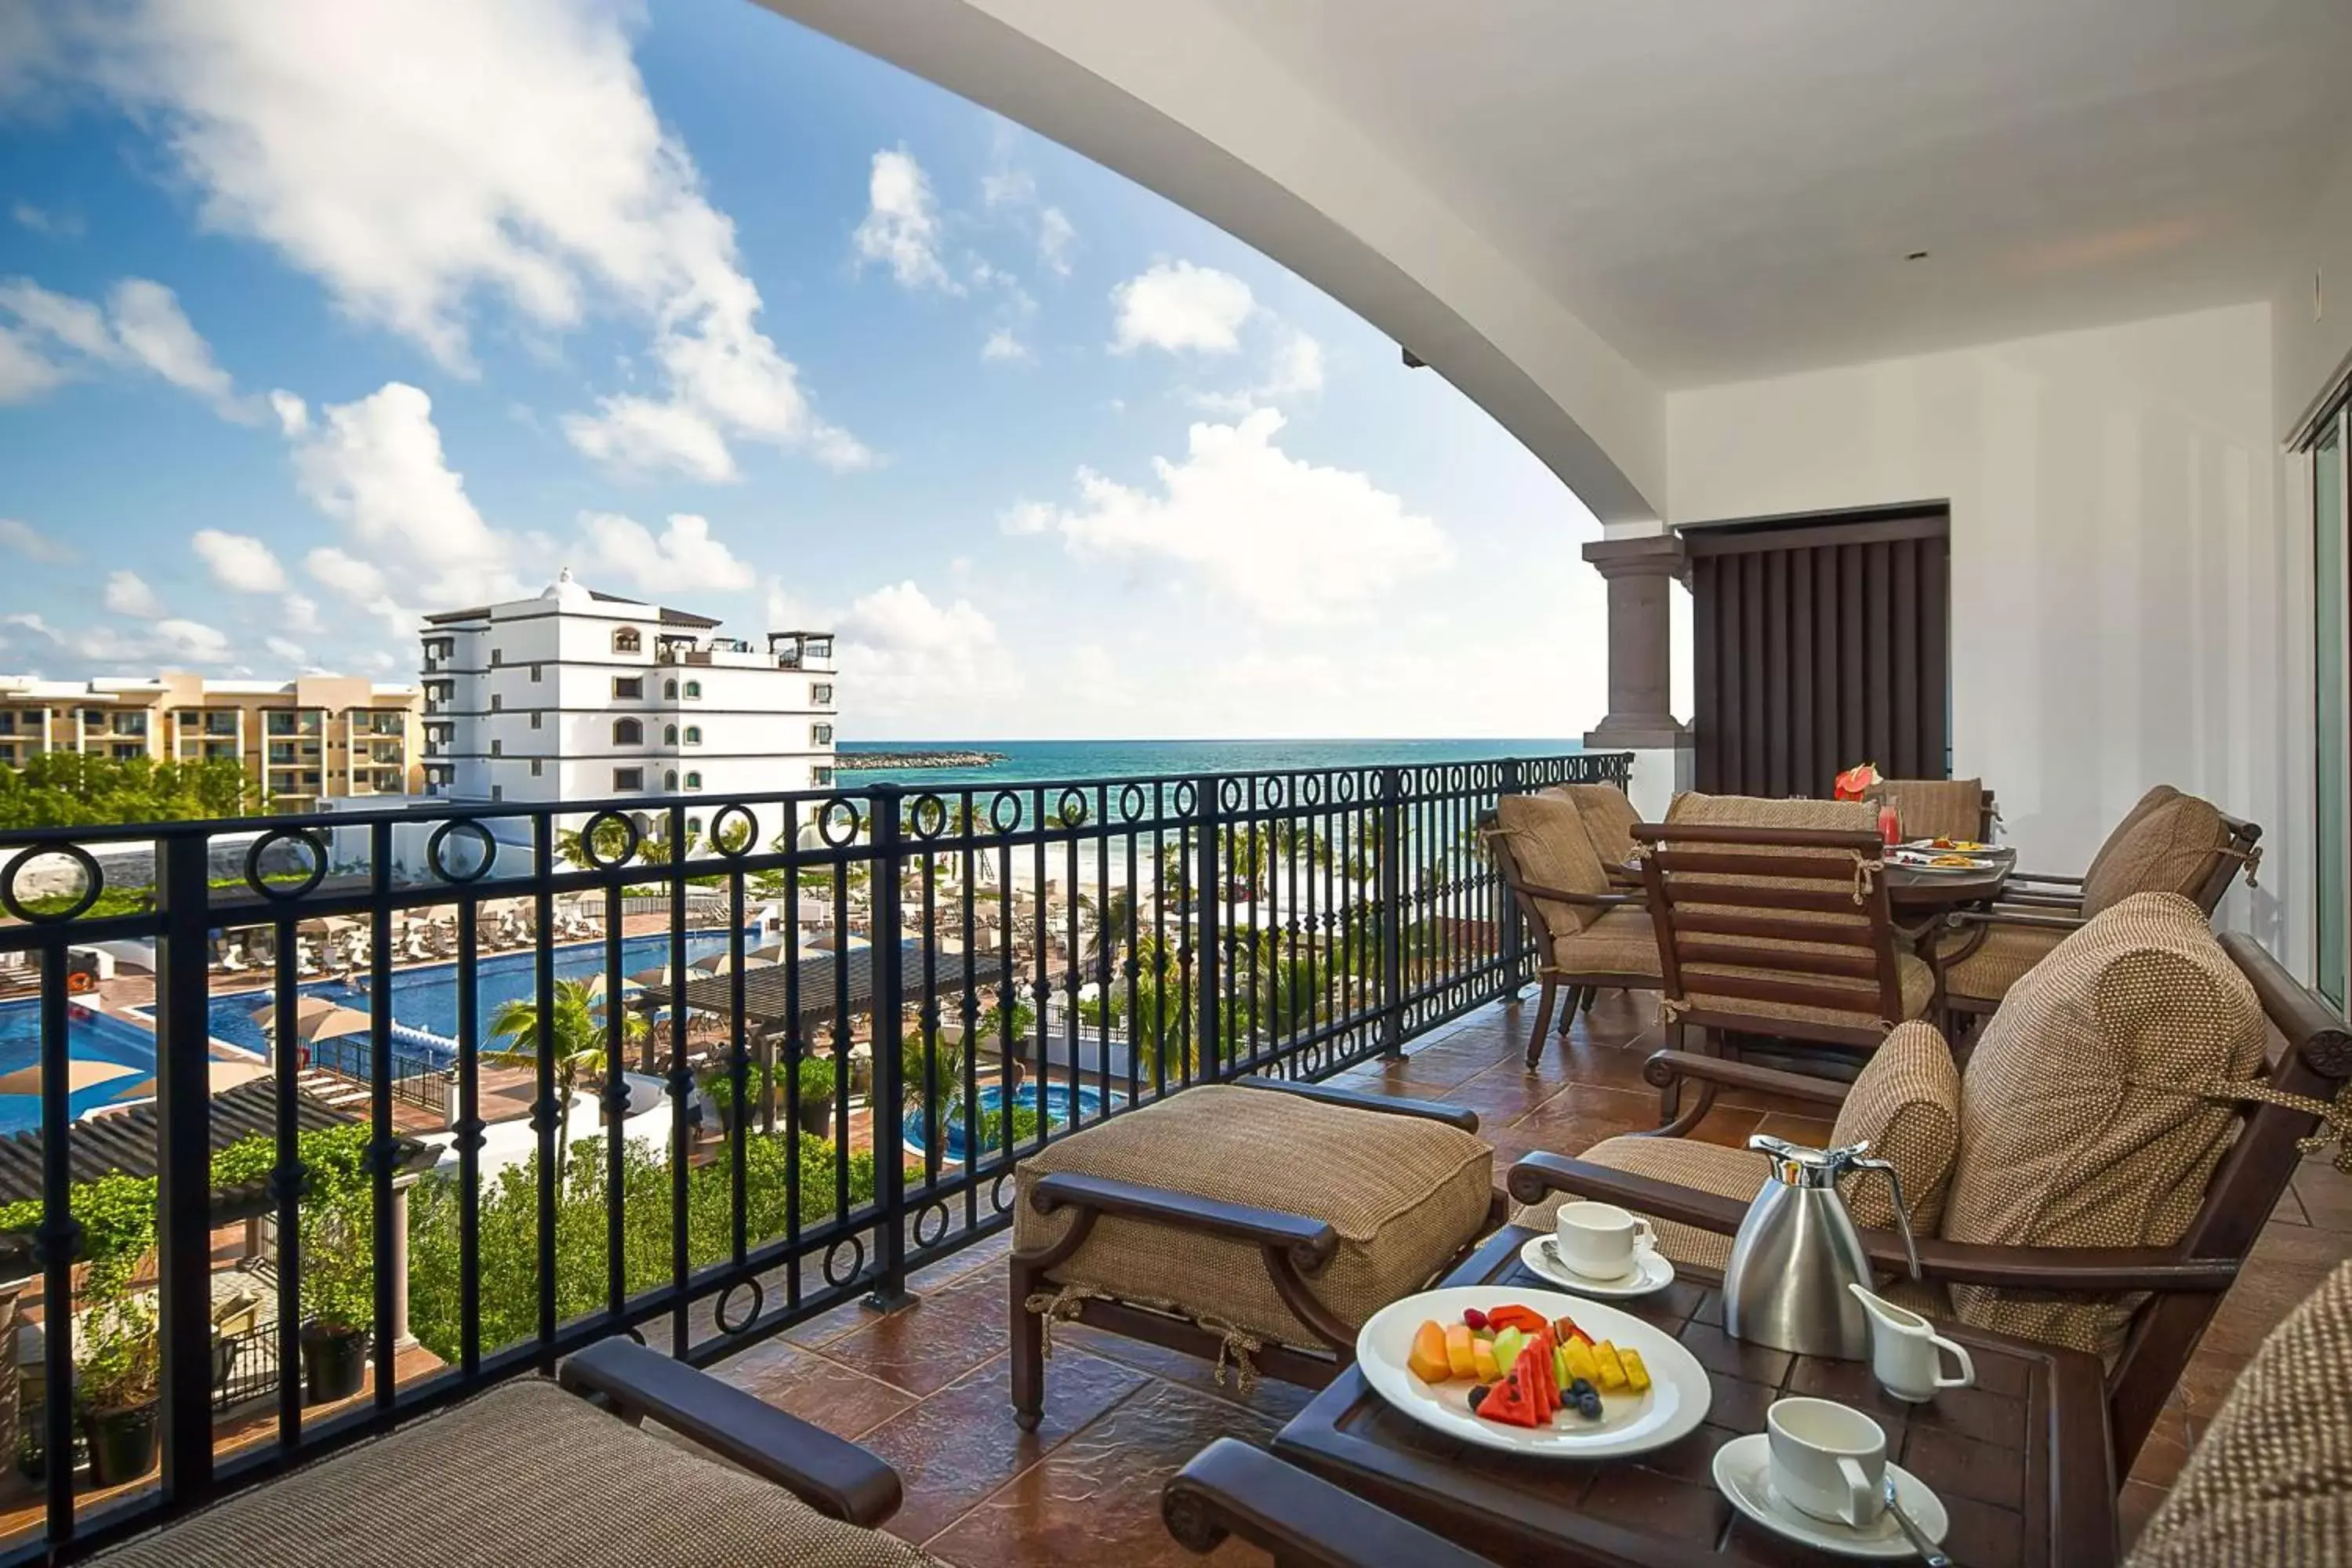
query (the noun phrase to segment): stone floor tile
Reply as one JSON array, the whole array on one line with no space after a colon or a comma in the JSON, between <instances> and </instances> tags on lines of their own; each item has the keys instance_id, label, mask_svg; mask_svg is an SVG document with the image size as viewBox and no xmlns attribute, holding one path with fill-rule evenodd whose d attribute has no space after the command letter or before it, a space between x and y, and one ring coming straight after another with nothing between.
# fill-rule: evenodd
<instances>
[{"instance_id":1,"label":"stone floor tile","mask_svg":"<svg viewBox=\"0 0 2352 1568\"><path fill-rule=\"evenodd\" d=\"M719 1377L759 1396L764 1401L843 1437L856 1439L915 1403L916 1396L778 1338L727 1361L713 1369Z\"/></svg>"},{"instance_id":2,"label":"stone floor tile","mask_svg":"<svg viewBox=\"0 0 2352 1568\"><path fill-rule=\"evenodd\" d=\"M824 1343L824 1355L913 1394L933 1394L1009 1348L1008 1279L1004 1268L982 1269L921 1298L915 1307L873 1321Z\"/></svg>"},{"instance_id":3,"label":"stone floor tile","mask_svg":"<svg viewBox=\"0 0 2352 1568\"><path fill-rule=\"evenodd\" d=\"M1247 1393L1241 1391L1238 1374L1229 1366L1221 1384L1217 1379L1214 1361L1077 1323L1055 1329L1056 1345L1067 1342L1154 1377L1237 1405L1280 1424L1288 1420L1310 1404L1316 1391L1270 1379L1258 1378ZM1048 1382L1051 1385L1052 1363L1048 1363Z\"/></svg>"}]
</instances>

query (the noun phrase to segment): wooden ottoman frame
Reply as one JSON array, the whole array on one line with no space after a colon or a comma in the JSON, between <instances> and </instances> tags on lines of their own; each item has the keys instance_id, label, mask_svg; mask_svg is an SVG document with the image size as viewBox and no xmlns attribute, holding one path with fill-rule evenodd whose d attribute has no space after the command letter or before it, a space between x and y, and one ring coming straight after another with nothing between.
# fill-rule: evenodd
<instances>
[{"instance_id":1,"label":"wooden ottoman frame","mask_svg":"<svg viewBox=\"0 0 2352 1568\"><path fill-rule=\"evenodd\" d=\"M1048 1247L1010 1256L1011 1382L1016 1423L1033 1431L1043 1418L1045 1321L1024 1305L1033 1294L1049 1288L1048 1274L1083 1247L1097 1220L1107 1215L1142 1219L1257 1247L1278 1299L1330 1349L1328 1354L1269 1342L1251 1357L1260 1373L1283 1382L1319 1389L1352 1363L1356 1332L1324 1306L1311 1281L1338 1251L1339 1235L1330 1224L1277 1209L1222 1202L1124 1182L1059 1171L1038 1179L1028 1199L1041 1215L1075 1209L1070 1229ZM1072 1302L1066 1320L1203 1358L1217 1357L1225 1336L1192 1319L1100 1296ZM1479 1125L1476 1112L1442 1102L1387 1097L1257 1076L1229 1079L1229 1085L1291 1094L1343 1108L1435 1121L1475 1135ZM1454 1267L1508 1217L1508 1199L1497 1189L1478 1230L1433 1277Z\"/></svg>"}]
</instances>

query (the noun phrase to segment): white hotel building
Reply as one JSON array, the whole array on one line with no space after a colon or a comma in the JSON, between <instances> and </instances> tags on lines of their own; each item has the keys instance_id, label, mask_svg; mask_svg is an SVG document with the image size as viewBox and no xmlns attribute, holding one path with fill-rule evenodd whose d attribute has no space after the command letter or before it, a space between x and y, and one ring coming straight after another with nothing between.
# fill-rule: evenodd
<instances>
[{"instance_id":1,"label":"white hotel building","mask_svg":"<svg viewBox=\"0 0 2352 1568\"><path fill-rule=\"evenodd\" d=\"M423 762L428 795L472 801L540 804L623 797L644 801L639 826L658 829L665 808L685 798L691 830L708 833L712 813L691 808L697 798L829 787L833 784L835 676L829 632L771 631L763 647L718 635L715 618L591 591L567 572L537 597L429 616L423 634ZM786 827L782 805L755 807L762 847Z\"/></svg>"}]
</instances>

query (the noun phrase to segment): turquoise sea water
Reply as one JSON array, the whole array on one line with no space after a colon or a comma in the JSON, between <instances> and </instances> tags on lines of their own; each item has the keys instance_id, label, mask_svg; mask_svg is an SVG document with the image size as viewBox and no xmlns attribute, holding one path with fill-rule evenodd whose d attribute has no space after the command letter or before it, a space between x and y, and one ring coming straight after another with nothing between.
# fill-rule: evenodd
<instances>
[{"instance_id":1,"label":"turquoise sea water","mask_svg":"<svg viewBox=\"0 0 2352 1568\"><path fill-rule=\"evenodd\" d=\"M844 770L839 778L844 788L881 782L924 785L1116 777L1160 776L1285 769L1415 764L1518 756L1553 755L1582 750L1575 740L1496 739L1492 740L1003 741L987 742L948 741L844 742L836 749L844 755L877 751L979 751L1003 753L1005 761L985 768L963 770Z\"/></svg>"}]
</instances>

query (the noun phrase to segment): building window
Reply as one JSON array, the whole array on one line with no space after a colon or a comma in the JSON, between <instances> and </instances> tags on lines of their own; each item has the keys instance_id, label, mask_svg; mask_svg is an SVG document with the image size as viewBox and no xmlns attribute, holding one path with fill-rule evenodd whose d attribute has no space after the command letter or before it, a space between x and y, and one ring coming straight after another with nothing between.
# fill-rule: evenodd
<instances>
[{"instance_id":1,"label":"building window","mask_svg":"<svg viewBox=\"0 0 2352 1568\"><path fill-rule=\"evenodd\" d=\"M818 723L812 726L811 733L812 742L816 745L823 746L833 744L835 727L828 723Z\"/></svg>"},{"instance_id":2,"label":"building window","mask_svg":"<svg viewBox=\"0 0 2352 1568\"><path fill-rule=\"evenodd\" d=\"M490 742L489 753L494 757L502 755L503 741L499 739L494 739Z\"/></svg>"},{"instance_id":3,"label":"building window","mask_svg":"<svg viewBox=\"0 0 2352 1568\"><path fill-rule=\"evenodd\" d=\"M492 712L502 711L503 700L502 696L498 694L492 694L489 700L489 708Z\"/></svg>"},{"instance_id":4,"label":"building window","mask_svg":"<svg viewBox=\"0 0 2352 1568\"><path fill-rule=\"evenodd\" d=\"M493 784L490 789L490 799L494 802L503 801L503 785Z\"/></svg>"},{"instance_id":5,"label":"building window","mask_svg":"<svg viewBox=\"0 0 2352 1568\"><path fill-rule=\"evenodd\" d=\"M643 743L643 725L638 720L625 718L614 721L612 728L613 742L617 745L631 745Z\"/></svg>"},{"instance_id":6,"label":"building window","mask_svg":"<svg viewBox=\"0 0 2352 1568\"><path fill-rule=\"evenodd\" d=\"M635 628L624 627L614 631L612 637L612 650L616 654L637 654L642 648L640 635Z\"/></svg>"},{"instance_id":7,"label":"building window","mask_svg":"<svg viewBox=\"0 0 2352 1568\"><path fill-rule=\"evenodd\" d=\"M698 772L689 771L686 775L686 787L689 790L700 790L703 786L702 774Z\"/></svg>"},{"instance_id":8,"label":"building window","mask_svg":"<svg viewBox=\"0 0 2352 1568\"><path fill-rule=\"evenodd\" d=\"M813 658L827 658L831 657L831 637L810 637L805 644L806 657Z\"/></svg>"},{"instance_id":9,"label":"building window","mask_svg":"<svg viewBox=\"0 0 2352 1568\"><path fill-rule=\"evenodd\" d=\"M685 683L684 695L688 700L698 700L702 695L701 683L698 680L689 680Z\"/></svg>"},{"instance_id":10,"label":"building window","mask_svg":"<svg viewBox=\"0 0 2352 1568\"><path fill-rule=\"evenodd\" d=\"M666 681L664 689L664 696L666 700L676 700L678 695L678 682L673 679Z\"/></svg>"},{"instance_id":11,"label":"building window","mask_svg":"<svg viewBox=\"0 0 2352 1568\"><path fill-rule=\"evenodd\" d=\"M534 710L530 716L530 724L531 729L538 730L542 728L543 714L540 711Z\"/></svg>"},{"instance_id":12,"label":"building window","mask_svg":"<svg viewBox=\"0 0 2352 1568\"><path fill-rule=\"evenodd\" d=\"M113 757L117 760L131 760L142 755L142 749L135 745L122 744L118 743L112 747Z\"/></svg>"},{"instance_id":13,"label":"building window","mask_svg":"<svg viewBox=\"0 0 2352 1568\"><path fill-rule=\"evenodd\" d=\"M666 771L664 777L664 789L668 792L675 792L678 786L678 774L676 769Z\"/></svg>"},{"instance_id":14,"label":"building window","mask_svg":"<svg viewBox=\"0 0 2352 1568\"><path fill-rule=\"evenodd\" d=\"M698 836L703 831L703 820L698 816L689 816L688 826L689 834Z\"/></svg>"},{"instance_id":15,"label":"building window","mask_svg":"<svg viewBox=\"0 0 2352 1568\"><path fill-rule=\"evenodd\" d=\"M668 724L665 730L665 744L673 746L678 743L679 734L679 728L675 724Z\"/></svg>"},{"instance_id":16,"label":"building window","mask_svg":"<svg viewBox=\"0 0 2352 1568\"><path fill-rule=\"evenodd\" d=\"M615 699L638 700L643 697L643 679L639 677L614 678L613 684L613 693Z\"/></svg>"},{"instance_id":17,"label":"building window","mask_svg":"<svg viewBox=\"0 0 2352 1568\"><path fill-rule=\"evenodd\" d=\"M502 666L502 649L493 647L489 652L489 664L494 667Z\"/></svg>"},{"instance_id":18,"label":"building window","mask_svg":"<svg viewBox=\"0 0 2352 1568\"><path fill-rule=\"evenodd\" d=\"M829 683L821 683L811 686L811 694L813 702L817 705L830 705L834 700L834 687Z\"/></svg>"},{"instance_id":19,"label":"building window","mask_svg":"<svg viewBox=\"0 0 2352 1568\"><path fill-rule=\"evenodd\" d=\"M543 770L543 759L534 758L530 760L530 774L534 777L541 776Z\"/></svg>"},{"instance_id":20,"label":"building window","mask_svg":"<svg viewBox=\"0 0 2352 1568\"><path fill-rule=\"evenodd\" d=\"M698 745L702 744L703 733L700 726L687 726L684 732L686 745Z\"/></svg>"},{"instance_id":21,"label":"building window","mask_svg":"<svg viewBox=\"0 0 2352 1568\"><path fill-rule=\"evenodd\" d=\"M812 785L819 787L830 786L834 783L835 770L829 766L812 767L811 773Z\"/></svg>"},{"instance_id":22,"label":"building window","mask_svg":"<svg viewBox=\"0 0 2352 1568\"><path fill-rule=\"evenodd\" d=\"M616 793L636 792L643 789L643 768L615 768L613 772L613 787Z\"/></svg>"},{"instance_id":23,"label":"building window","mask_svg":"<svg viewBox=\"0 0 2352 1568\"><path fill-rule=\"evenodd\" d=\"M530 668L530 679L535 683L542 681L542 665L534 662Z\"/></svg>"}]
</instances>

